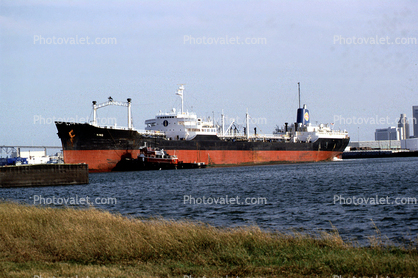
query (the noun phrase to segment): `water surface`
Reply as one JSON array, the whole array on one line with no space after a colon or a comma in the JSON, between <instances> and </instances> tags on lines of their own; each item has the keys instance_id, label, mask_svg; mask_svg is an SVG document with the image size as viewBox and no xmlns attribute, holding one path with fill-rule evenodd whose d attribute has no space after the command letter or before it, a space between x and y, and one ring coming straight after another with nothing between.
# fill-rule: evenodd
<instances>
[{"instance_id":1,"label":"water surface","mask_svg":"<svg viewBox=\"0 0 418 278\"><path fill-rule=\"evenodd\" d=\"M345 239L353 239L367 245L367 236L376 234L374 223L383 235L398 243L404 243L416 238L418 233L418 187L417 172L418 158L383 158L381 159L365 159L330 162L239 167L157 171L105 173L90 174L90 184L86 185L27 188L0 189L1 198L32 204L41 197L48 203L48 198L88 198L95 206L109 211L137 217L162 217L168 219L189 219L226 227L249 225L254 224L269 230L287 231L291 229L302 229L307 231L330 230L333 224ZM352 204L353 199L364 204ZM245 204L246 197L248 202L254 201L254 204ZM346 204L336 199L345 198ZM374 204L376 197L380 204ZM97 205L96 200L105 203ZM218 203L228 199L228 203ZM84 205L73 205L78 208ZM202 204L204 196L206 204Z\"/></svg>"}]
</instances>

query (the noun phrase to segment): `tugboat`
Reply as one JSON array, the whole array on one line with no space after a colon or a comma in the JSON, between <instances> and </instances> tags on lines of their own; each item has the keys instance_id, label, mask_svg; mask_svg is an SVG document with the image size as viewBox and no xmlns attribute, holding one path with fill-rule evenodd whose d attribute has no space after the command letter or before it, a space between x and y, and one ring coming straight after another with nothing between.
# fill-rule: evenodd
<instances>
[{"instance_id":1,"label":"tugboat","mask_svg":"<svg viewBox=\"0 0 418 278\"><path fill-rule=\"evenodd\" d=\"M111 171L133 171L150 170L177 169L178 161L177 156L173 155L169 155L162 149L153 148L144 146L145 147L140 148L138 157L135 159L132 158L130 153L127 153L116 165Z\"/></svg>"}]
</instances>

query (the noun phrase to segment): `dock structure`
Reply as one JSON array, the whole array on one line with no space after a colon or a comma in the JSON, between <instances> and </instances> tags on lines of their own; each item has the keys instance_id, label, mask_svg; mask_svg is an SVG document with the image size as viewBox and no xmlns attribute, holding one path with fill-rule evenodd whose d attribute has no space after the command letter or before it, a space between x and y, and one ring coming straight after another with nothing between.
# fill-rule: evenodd
<instances>
[{"instance_id":1,"label":"dock structure","mask_svg":"<svg viewBox=\"0 0 418 278\"><path fill-rule=\"evenodd\" d=\"M400 150L358 150L354 151L351 151L343 152L342 157L344 159L350 159L369 158L373 158L394 157L418 157L418 151Z\"/></svg>"},{"instance_id":2,"label":"dock structure","mask_svg":"<svg viewBox=\"0 0 418 278\"><path fill-rule=\"evenodd\" d=\"M35 165L6 166L0 167L0 188L5 187L32 187L41 186L64 185L86 184L89 183L88 168L88 164L39 164Z\"/></svg>"},{"instance_id":3,"label":"dock structure","mask_svg":"<svg viewBox=\"0 0 418 278\"><path fill-rule=\"evenodd\" d=\"M8 156L13 154L17 156L18 158L20 155L21 149L43 149L45 153L45 157L47 154L47 149L57 149L61 150L62 148L62 146L27 146L23 145L19 146L13 146L1 145L0 148L0 158L4 154L8 155Z\"/></svg>"}]
</instances>

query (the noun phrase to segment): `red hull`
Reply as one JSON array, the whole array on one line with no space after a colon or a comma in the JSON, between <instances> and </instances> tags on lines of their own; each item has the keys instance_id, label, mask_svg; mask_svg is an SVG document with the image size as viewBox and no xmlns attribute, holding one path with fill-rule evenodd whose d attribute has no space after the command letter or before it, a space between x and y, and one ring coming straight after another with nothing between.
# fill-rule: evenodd
<instances>
[{"instance_id":1,"label":"red hull","mask_svg":"<svg viewBox=\"0 0 418 278\"><path fill-rule=\"evenodd\" d=\"M333 151L253 151L247 150L243 151L235 150L165 150L170 155L176 155L179 161L186 163L203 162L207 165L212 166L225 166L248 165L290 162L313 162L329 160L342 154L341 152ZM65 163L87 163L89 167L89 172L108 172L112 170L121 159L128 152L124 150L64 150L64 159ZM140 150L133 150L129 152L134 159L138 156Z\"/></svg>"}]
</instances>

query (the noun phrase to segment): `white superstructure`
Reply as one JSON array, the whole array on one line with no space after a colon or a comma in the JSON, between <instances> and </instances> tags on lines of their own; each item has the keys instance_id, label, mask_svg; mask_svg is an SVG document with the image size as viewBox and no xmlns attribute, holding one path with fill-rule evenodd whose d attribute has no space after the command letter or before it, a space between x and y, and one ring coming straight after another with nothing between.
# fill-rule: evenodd
<instances>
[{"instance_id":1,"label":"white superstructure","mask_svg":"<svg viewBox=\"0 0 418 278\"><path fill-rule=\"evenodd\" d=\"M326 124L321 124L317 126L309 124L305 125L301 125L297 128L297 132L292 129L290 133L294 141L305 142L309 143L310 142L314 142L320 138L327 139L343 139L348 138L348 132L344 130L345 131L335 131L331 129L330 125Z\"/></svg>"},{"instance_id":2,"label":"white superstructure","mask_svg":"<svg viewBox=\"0 0 418 278\"><path fill-rule=\"evenodd\" d=\"M310 143L315 142L318 138L335 139L344 139L349 137L347 131L333 131L330 126L321 124L317 126L309 124L309 113L305 104L301 110L307 123L301 121L286 127L273 134L256 134L250 135L249 119L250 119L248 112L246 114L245 127L238 131L233 120L225 131L225 121L223 113L221 114L222 121L221 125L214 125L213 121L204 119L197 117L195 113L184 112L183 107L184 87L182 84L176 92L181 98L181 111L179 112L174 108L168 113L159 112L156 117L145 121L145 130L148 132L158 132L164 134L169 140L191 140L198 135L215 135L222 139L227 140L236 139L252 141L270 141L280 141L303 142Z\"/></svg>"},{"instance_id":3,"label":"white superstructure","mask_svg":"<svg viewBox=\"0 0 418 278\"><path fill-rule=\"evenodd\" d=\"M184 87L182 84L176 93L181 97L182 106L180 112L177 112L175 108L174 108L168 113L159 112L154 119L145 120L145 131L158 131L164 133L166 137L172 140L191 140L197 135L217 135L217 128L214 126L212 121L204 120L202 118L198 118L195 113L184 112L183 107L183 101Z\"/></svg>"}]
</instances>

